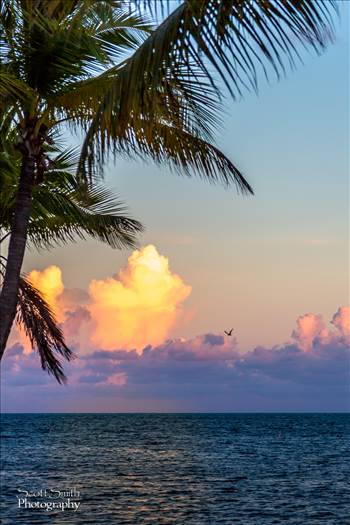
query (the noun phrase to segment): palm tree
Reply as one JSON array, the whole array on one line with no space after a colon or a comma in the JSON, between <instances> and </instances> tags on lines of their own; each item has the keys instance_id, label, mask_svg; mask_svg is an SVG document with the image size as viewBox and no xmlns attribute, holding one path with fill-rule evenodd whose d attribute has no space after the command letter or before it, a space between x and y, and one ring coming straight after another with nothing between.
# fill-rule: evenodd
<instances>
[{"instance_id":1,"label":"palm tree","mask_svg":"<svg viewBox=\"0 0 350 525\"><path fill-rule=\"evenodd\" d=\"M256 90L259 69L268 76L271 69L278 77L285 72L284 61L292 66L299 57L297 43L320 52L333 34L331 16L335 3L303 0L188 0L178 3L174 10L153 29L146 18L147 6L166 6L167 0L148 1L98 0L3 0L0 9L0 115L2 121L15 123L17 131L16 145L21 157L21 166L11 230L6 268L0 299L0 358L3 353L16 311L21 270L26 244L34 190L48 177L47 144L54 140L55 133L68 125L73 132L84 132L77 177L87 188L101 171L108 154L147 157L159 164L166 163L179 172L188 175L196 174L212 182L221 182L227 186L235 183L241 193L252 193L251 187L234 164L215 146L213 137L221 107L221 85L225 84L234 98L240 97L245 88Z\"/></svg>"},{"instance_id":2,"label":"palm tree","mask_svg":"<svg viewBox=\"0 0 350 525\"><path fill-rule=\"evenodd\" d=\"M82 192L76 177L77 156L74 150L57 151L57 146L52 150L46 178L41 184L33 189L32 207L28 227L27 243L37 248L51 248L52 246L90 237L104 242L113 247L135 247L136 235L142 231L142 225L128 216L124 207L110 191L97 184ZM21 276L19 282L19 291L15 320L27 335L33 348L38 351L42 367L55 377L59 383L65 382L66 378L60 361L60 356L70 361L74 356L65 343L64 337L52 311L42 295L25 276ZM0 210L0 223L2 230L1 244L11 232L11 224L16 198L16 188L19 176L20 158L14 149L10 131L5 135L0 132L1 151L0 156L0 176L2 192L2 206ZM4 275L6 267L6 258L1 255L0 266L0 275Z\"/></svg>"}]
</instances>

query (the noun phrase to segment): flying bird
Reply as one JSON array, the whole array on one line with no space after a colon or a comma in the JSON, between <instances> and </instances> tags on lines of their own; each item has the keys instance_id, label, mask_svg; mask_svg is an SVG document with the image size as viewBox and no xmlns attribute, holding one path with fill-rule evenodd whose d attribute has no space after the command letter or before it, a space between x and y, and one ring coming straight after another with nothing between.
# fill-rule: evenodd
<instances>
[{"instance_id":1,"label":"flying bird","mask_svg":"<svg viewBox=\"0 0 350 525\"><path fill-rule=\"evenodd\" d=\"M224 330L224 332L227 336L231 336L233 331L233 328L229 331Z\"/></svg>"}]
</instances>

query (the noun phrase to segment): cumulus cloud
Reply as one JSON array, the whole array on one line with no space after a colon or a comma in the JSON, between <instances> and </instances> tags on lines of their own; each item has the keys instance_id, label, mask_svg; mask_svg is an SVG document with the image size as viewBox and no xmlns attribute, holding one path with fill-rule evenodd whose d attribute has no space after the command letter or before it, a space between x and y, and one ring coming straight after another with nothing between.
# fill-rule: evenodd
<instances>
[{"instance_id":1,"label":"cumulus cloud","mask_svg":"<svg viewBox=\"0 0 350 525\"><path fill-rule=\"evenodd\" d=\"M152 359L169 359L177 361L222 361L234 359L237 355L237 342L235 338L225 339L223 336L215 334L204 334L188 340L184 339L175 339L169 340L162 344L154 346L149 345L143 349L142 356L144 357L148 356Z\"/></svg>"},{"instance_id":2,"label":"cumulus cloud","mask_svg":"<svg viewBox=\"0 0 350 525\"><path fill-rule=\"evenodd\" d=\"M325 324L321 315L317 315L310 313L298 317L297 322L297 329L293 331L292 336L298 343L301 349L307 351L311 349L315 339L320 337L324 338L328 336L328 332L326 328Z\"/></svg>"},{"instance_id":3,"label":"cumulus cloud","mask_svg":"<svg viewBox=\"0 0 350 525\"><path fill-rule=\"evenodd\" d=\"M64 319L64 313L59 304L59 298L64 290L61 271L59 267L52 265L41 271L34 270L29 273L27 277L31 284L40 290L46 300L49 304L58 321L62 322ZM9 346L19 343L23 348L25 354L30 354L32 351L32 347L30 341L23 328L16 325L14 325L9 338Z\"/></svg>"},{"instance_id":4,"label":"cumulus cloud","mask_svg":"<svg viewBox=\"0 0 350 525\"><path fill-rule=\"evenodd\" d=\"M170 271L168 259L158 253L157 249L151 244L139 250L134 251L128 260L127 266L119 272L117 276L103 280L93 280L90 285L89 290L91 301L88 307L94 325L94 329L91 335L93 344L98 347L110 350L118 348L131 349L136 348L140 350L147 344L158 344L164 340L180 315L180 305L190 295L191 287L185 284L179 276Z\"/></svg>"},{"instance_id":5,"label":"cumulus cloud","mask_svg":"<svg viewBox=\"0 0 350 525\"><path fill-rule=\"evenodd\" d=\"M52 265L41 271L33 270L28 275L28 279L43 295L46 301L48 302L59 321L63 320L64 317L62 308L60 308L59 299L64 290L64 286L62 280L62 274L61 270L58 266Z\"/></svg>"},{"instance_id":6,"label":"cumulus cloud","mask_svg":"<svg viewBox=\"0 0 350 525\"><path fill-rule=\"evenodd\" d=\"M130 350L136 349L140 352L147 344L160 344L167 338L174 325L181 320L183 315L182 304L191 292L191 287L183 282L182 278L170 270L168 258L160 254L153 245L148 245L139 250L135 250L130 256L125 267L114 276L101 280L92 280L88 291L77 289L65 289L62 279L62 273L59 267L52 265L41 271L33 270L27 275L30 282L41 291L62 327L68 344L76 346L80 353L89 353L98 348L111 351L118 349ZM11 335L10 346L18 342L25 347L26 353L31 353L31 346L23 330L14 329Z\"/></svg>"},{"instance_id":7,"label":"cumulus cloud","mask_svg":"<svg viewBox=\"0 0 350 525\"><path fill-rule=\"evenodd\" d=\"M23 356L21 347L15 346L5 354L3 375L6 394L4 398L7 410L25 410L25 402L37 403L41 410L112 411L134 410L217 411L347 411L349 407L349 375L350 349L346 339L349 308L341 307L333 317L332 324L336 329L325 331L323 318L309 314L298 319L293 340L283 345L278 345L270 348L258 347L244 354L239 352L238 343L235 339L209 333L189 339L170 339L160 344L148 345L140 351L115 351L97 350L65 366L69 382L68 388L62 388L40 370L36 355ZM20 387L25 388L26 396L18 396Z\"/></svg>"},{"instance_id":8,"label":"cumulus cloud","mask_svg":"<svg viewBox=\"0 0 350 525\"><path fill-rule=\"evenodd\" d=\"M343 337L344 337L348 344L350 344L350 306L344 306L339 308L337 312L335 313L331 322L340 332Z\"/></svg>"}]
</instances>

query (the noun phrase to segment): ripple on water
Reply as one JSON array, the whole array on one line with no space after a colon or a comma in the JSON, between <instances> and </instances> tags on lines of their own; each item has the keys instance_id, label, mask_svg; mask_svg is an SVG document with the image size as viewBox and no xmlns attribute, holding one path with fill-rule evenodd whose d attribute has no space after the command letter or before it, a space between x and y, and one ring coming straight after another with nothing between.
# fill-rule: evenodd
<instances>
[{"instance_id":1,"label":"ripple on water","mask_svg":"<svg viewBox=\"0 0 350 525\"><path fill-rule=\"evenodd\" d=\"M232 524L249 525L345 525L350 523L349 508L349 416L340 414L334 415L252 415L248 414L168 415L127 414L113 415L53 415L2 415L2 507L3 524L98 525L112 524L123 525L153 524L204 525ZM77 513L17 509L17 488L36 490L43 488L67 490L74 487L81 492L81 507Z\"/></svg>"}]
</instances>

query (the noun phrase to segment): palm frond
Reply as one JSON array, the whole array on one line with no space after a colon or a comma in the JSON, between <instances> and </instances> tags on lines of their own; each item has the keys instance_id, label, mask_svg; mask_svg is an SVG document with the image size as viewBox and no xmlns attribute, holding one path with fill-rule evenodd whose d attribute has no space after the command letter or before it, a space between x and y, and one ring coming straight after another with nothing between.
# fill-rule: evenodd
<instances>
[{"instance_id":1,"label":"palm frond","mask_svg":"<svg viewBox=\"0 0 350 525\"><path fill-rule=\"evenodd\" d=\"M54 246L91 238L107 243L114 248L135 247L138 235L144 230L140 222L130 217L124 204L116 198L112 191L95 182L93 185L82 186L75 173L75 168L78 157L76 148L59 151L56 145L53 149L56 154L52 159L50 167L43 182L33 188L32 210L28 228L28 242L38 248L50 248ZM0 209L0 225L5 232L10 231L15 203L16 190L20 164L15 162L15 151L9 142L0 157L0 178L2 201Z\"/></svg>"},{"instance_id":2,"label":"palm frond","mask_svg":"<svg viewBox=\"0 0 350 525\"><path fill-rule=\"evenodd\" d=\"M17 11L17 26L2 37L5 45L4 59L18 75L25 78L29 86L37 91L41 96L48 97L64 92L70 84L77 80L87 79L98 74L124 53L136 49L150 29L148 22L139 14L129 12L121 2L105 0L95 1L64 1L60 7L56 2L49 1L31 2L22 2L14 0L13 2L6 2L7 8L2 11L12 14ZM5 26L10 15L3 14Z\"/></svg>"},{"instance_id":3,"label":"palm frond","mask_svg":"<svg viewBox=\"0 0 350 525\"><path fill-rule=\"evenodd\" d=\"M138 235L144 230L140 222L131 218L127 215L125 206L116 200L115 196L107 189L100 186L95 186L89 189L81 205L72 191L66 193L62 188L55 192L42 192L43 187L38 188L33 208L33 212L28 231L29 241L39 248L49 248L55 245L62 245L79 239L84 240L89 237L106 243L113 248L135 247Z\"/></svg>"},{"instance_id":4,"label":"palm frond","mask_svg":"<svg viewBox=\"0 0 350 525\"><path fill-rule=\"evenodd\" d=\"M72 360L74 356L73 352L69 349L65 343L63 334L57 323L51 310L48 304L37 289L23 276L20 279L16 322L22 327L29 338L33 349L37 349L39 354L42 368L50 374L52 374L59 383L66 383L66 377L63 371L62 365L60 357L68 361Z\"/></svg>"},{"instance_id":5,"label":"palm frond","mask_svg":"<svg viewBox=\"0 0 350 525\"><path fill-rule=\"evenodd\" d=\"M33 100L35 100L35 93L26 83L19 79L14 75L8 72L2 67L0 67L0 106L1 112L10 105L13 107L20 101L24 107L28 108Z\"/></svg>"},{"instance_id":6,"label":"palm frond","mask_svg":"<svg viewBox=\"0 0 350 525\"><path fill-rule=\"evenodd\" d=\"M212 133L216 124L221 95L218 82L214 72L218 74L234 98L242 96L244 89L257 90L259 69L269 78L272 69L278 79L286 70L286 62L293 68L300 57L298 46L320 52L332 38L333 30L331 15L337 4L331 0L326 4L317 1L293 0L286 2L279 0L187 0L178 6L148 37L129 59L103 74L105 92L102 99L100 92L90 114L86 110L89 103L86 97L78 107L83 111L70 114L72 120L84 127L88 126L79 166L80 177L89 177L93 169L102 169L108 150L116 145L130 131L136 136L139 130L134 123L140 123L144 130L143 154L153 157L152 128L165 123L178 131L192 134L196 139L201 138L212 143ZM201 174L213 181L212 163L208 163L208 171ZM238 184L239 189L248 190L249 183ZM220 172L221 166L219 161L214 170ZM182 141L176 140L172 148Z\"/></svg>"},{"instance_id":7,"label":"palm frond","mask_svg":"<svg viewBox=\"0 0 350 525\"><path fill-rule=\"evenodd\" d=\"M113 137L111 149L116 157L123 156L140 158L142 161L147 156L157 163L170 166L176 173L190 177L197 176L213 184L220 183L226 187L236 184L238 192L253 194L253 189L238 168L214 145L186 131L179 130L177 127L153 120L152 125L141 120L137 121L136 117L123 132L117 132ZM99 153L97 145L96 150L92 155L98 157ZM103 156L99 159L102 165L104 160Z\"/></svg>"},{"instance_id":8,"label":"palm frond","mask_svg":"<svg viewBox=\"0 0 350 525\"><path fill-rule=\"evenodd\" d=\"M333 14L338 11L336 0L288 0L203 0L199 2L197 0L175 1L171 5L178 4L178 8L169 14L169 2L165 0L158 0L157 5L168 11L168 16L151 36L149 42L153 49L165 49L164 57L167 62L166 53L170 52L169 62L178 63L179 58L185 59L186 63L190 65L192 56L193 61L204 68L204 58L214 66L233 96L241 95L242 86L258 86L257 65L267 73L267 66L272 67L278 77L285 72L285 59L293 68L296 61L301 59L298 45L319 53L334 36ZM135 0L135 6L152 9L155 5L153 0ZM159 57L153 56L155 66Z\"/></svg>"}]
</instances>

